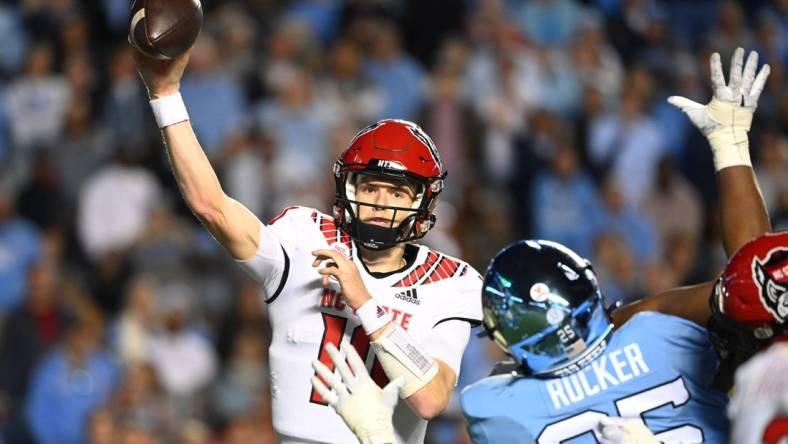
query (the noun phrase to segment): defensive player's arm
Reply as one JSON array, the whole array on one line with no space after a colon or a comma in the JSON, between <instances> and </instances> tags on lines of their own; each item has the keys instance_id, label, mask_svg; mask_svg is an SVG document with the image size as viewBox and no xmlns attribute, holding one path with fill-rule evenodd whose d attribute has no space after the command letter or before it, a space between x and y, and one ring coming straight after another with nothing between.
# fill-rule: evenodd
<instances>
[{"instance_id":1,"label":"defensive player's arm","mask_svg":"<svg viewBox=\"0 0 788 444\"><path fill-rule=\"evenodd\" d=\"M766 206L753 169L753 167L745 165L726 167L717 172L717 178L719 191L721 223L724 247L728 257L732 256L739 248L751 240L772 230Z\"/></svg>"},{"instance_id":2,"label":"defensive player's arm","mask_svg":"<svg viewBox=\"0 0 788 444\"><path fill-rule=\"evenodd\" d=\"M187 204L202 223L235 259L247 259L255 254L259 240L259 219L245 207L225 194L211 165L196 137L189 120L164 126L162 133L172 167L180 190ZM170 60L157 60L143 56L135 51L138 71L148 91L151 100L173 97L178 93L181 77L188 62L189 52ZM179 99L174 101L174 105L180 105Z\"/></svg>"},{"instance_id":3,"label":"defensive player's arm","mask_svg":"<svg viewBox=\"0 0 788 444\"><path fill-rule=\"evenodd\" d=\"M769 218L753 169L749 166L738 165L725 168L717 172L719 190L722 233L726 253L729 257L739 248L750 240L771 230ZM614 324L620 326L635 314L642 311L657 311L690 320L700 325L705 325L711 315L708 299L717 281L711 281L695 285L676 288L643 299L627 305L612 313Z\"/></svg>"},{"instance_id":4,"label":"defensive player's arm","mask_svg":"<svg viewBox=\"0 0 788 444\"><path fill-rule=\"evenodd\" d=\"M744 51L740 48L733 54L729 86L725 86L719 55L715 53L710 60L714 98L709 105L701 105L682 97L672 97L668 100L687 114L690 119L708 138L713 152L720 199L720 208L723 243L728 257L750 240L771 230L768 214L749 156L749 140L747 134L759 97L770 71L769 66L765 64L756 77L757 53L752 52L748 58L746 66L742 67ZM691 286L676 288L643 299L616 310L613 314L614 325L621 325L632 316L641 311L657 311L677 316L705 325L711 315L708 299L715 285L713 281Z\"/></svg>"}]
</instances>

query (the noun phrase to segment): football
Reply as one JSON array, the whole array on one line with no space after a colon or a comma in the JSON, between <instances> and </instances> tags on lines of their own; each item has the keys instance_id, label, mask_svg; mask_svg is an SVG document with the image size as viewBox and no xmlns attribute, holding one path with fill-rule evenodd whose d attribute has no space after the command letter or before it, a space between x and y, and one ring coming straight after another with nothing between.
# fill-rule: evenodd
<instances>
[{"instance_id":1,"label":"football","mask_svg":"<svg viewBox=\"0 0 788 444\"><path fill-rule=\"evenodd\" d=\"M131 8L128 40L133 46L148 57L159 59L170 59L184 53L193 45L199 34L203 20L203 14L199 0L134 0Z\"/></svg>"}]
</instances>

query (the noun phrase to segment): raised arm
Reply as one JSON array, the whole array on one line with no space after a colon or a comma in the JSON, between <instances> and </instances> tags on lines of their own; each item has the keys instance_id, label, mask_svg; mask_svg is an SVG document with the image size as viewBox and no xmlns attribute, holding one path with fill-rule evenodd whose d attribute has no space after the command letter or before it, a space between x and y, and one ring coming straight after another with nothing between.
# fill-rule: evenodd
<instances>
[{"instance_id":1,"label":"raised arm","mask_svg":"<svg viewBox=\"0 0 788 444\"><path fill-rule=\"evenodd\" d=\"M731 256L743 244L771 229L767 211L750 162L748 132L761 93L770 72L770 66L765 64L756 77L758 54L754 50L750 53L744 66L744 50L737 47L731 61L729 84L725 84L719 53L713 53L710 60L711 80L714 97L708 105L702 105L683 97L671 96L668 101L682 110L708 139L713 153L719 189L723 242L727 255Z\"/></svg>"},{"instance_id":2,"label":"raised arm","mask_svg":"<svg viewBox=\"0 0 788 444\"><path fill-rule=\"evenodd\" d=\"M189 58L189 52L171 60L157 60L142 55L135 51L135 55L138 71L147 89L153 106L159 106L159 114L163 112L175 118L156 119L162 129L163 138L174 174L181 192L187 204L195 215L225 249L236 259L247 259L255 254L259 240L259 219L244 206L226 195L222 189L216 174L195 135L178 93L181 78Z\"/></svg>"},{"instance_id":3,"label":"raised arm","mask_svg":"<svg viewBox=\"0 0 788 444\"><path fill-rule=\"evenodd\" d=\"M717 172L718 184L720 191L720 211L722 223L723 242L728 258L745 243L771 230L770 222L766 207L753 170L750 166L733 166Z\"/></svg>"},{"instance_id":4,"label":"raised arm","mask_svg":"<svg viewBox=\"0 0 788 444\"><path fill-rule=\"evenodd\" d=\"M743 67L744 50L738 47L732 58L729 84L725 84L719 54L715 53L710 58L711 75L714 97L708 105L702 105L683 97L671 96L668 101L682 110L708 139L712 149L719 188L721 223L726 254L730 256L745 243L771 229L767 211L750 161L748 132L757 103L770 71L769 65L765 65L755 76L759 56L753 50ZM675 315L705 325L711 315L708 300L714 285L714 281L692 286L676 288L641 300L618 309L613 314L614 324L621 325L637 312L649 310Z\"/></svg>"}]
</instances>

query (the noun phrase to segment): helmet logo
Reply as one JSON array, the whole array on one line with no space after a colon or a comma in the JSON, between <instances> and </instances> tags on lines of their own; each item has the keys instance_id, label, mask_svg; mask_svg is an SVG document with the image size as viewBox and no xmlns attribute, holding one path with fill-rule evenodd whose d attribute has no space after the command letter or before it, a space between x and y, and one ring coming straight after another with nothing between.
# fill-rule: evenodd
<instances>
[{"instance_id":1,"label":"helmet logo","mask_svg":"<svg viewBox=\"0 0 788 444\"><path fill-rule=\"evenodd\" d=\"M788 315L788 249L782 247L770 250L764 260L760 261L757 257L753 259L753 274L754 280L759 289L759 293L761 301L764 307L775 317L778 322L783 323Z\"/></svg>"},{"instance_id":2,"label":"helmet logo","mask_svg":"<svg viewBox=\"0 0 788 444\"><path fill-rule=\"evenodd\" d=\"M537 302L543 302L548 299L549 291L549 287L543 283L539 282L532 285L530 289L530 295L533 300Z\"/></svg>"},{"instance_id":3,"label":"helmet logo","mask_svg":"<svg viewBox=\"0 0 788 444\"><path fill-rule=\"evenodd\" d=\"M389 160L376 160L376 166L380 168L397 170L402 171L406 170L406 168L401 162Z\"/></svg>"},{"instance_id":4,"label":"helmet logo","mask_svg":"<svg viewBox=\"0 0 788 444\"><path fill-rule=\"evenodd\" d=\"M565 316L565 312L560 308L556 307L552 307L546 311L546 320L552 325L558 325L564 320Z\"/></svg>"}]
</instances>

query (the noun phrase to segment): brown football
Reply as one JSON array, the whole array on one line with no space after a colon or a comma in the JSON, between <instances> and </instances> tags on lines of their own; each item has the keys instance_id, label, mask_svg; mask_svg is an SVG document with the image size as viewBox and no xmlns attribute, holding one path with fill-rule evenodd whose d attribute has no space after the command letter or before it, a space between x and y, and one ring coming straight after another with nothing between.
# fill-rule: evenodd
<instances>
[{"instance_id":1,"label":"brown football","mask_svg":"<svg viewBox=\"0 0 788 444\"><path fill-rule=\"evenodd\" d=\"M169 59L184 53L193 45L199 34L203 20L203 14L199 0L133 0L130 17L129 38L130 43L145 55L159 59Z\"/></svg>"}]
</instances>

